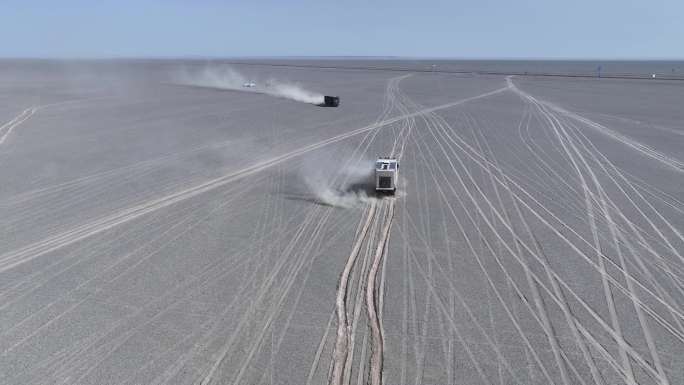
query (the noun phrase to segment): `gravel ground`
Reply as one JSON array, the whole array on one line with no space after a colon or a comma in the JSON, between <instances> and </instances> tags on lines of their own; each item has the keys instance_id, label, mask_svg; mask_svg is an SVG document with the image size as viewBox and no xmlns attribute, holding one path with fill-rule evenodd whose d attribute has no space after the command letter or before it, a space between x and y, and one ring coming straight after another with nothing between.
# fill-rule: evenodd
<instances>
[{"instance_id":1,"label":"gravel ground","mask_svg":"<svg viewBox=\"0 0 684 385\"><path fill-rule=\"evenodd\" d=\"M0 384L191 384L204 383L267 384L684 384L684 173L683 84L661 80L582 79L236 65L228 73L224 65L174 61L51 62L0 61ZM400 189L395 196L375 196L370 178L374 158L390 154L400 159ZM340 108L325 108L291 99L319 94L340 95ZM177 84L180 76L210 76L216 87ZM245 78L258 84L254 90L240 87ZM287 85L288 92L273 91L274 84Z\"/></svg>"}]
</instances>

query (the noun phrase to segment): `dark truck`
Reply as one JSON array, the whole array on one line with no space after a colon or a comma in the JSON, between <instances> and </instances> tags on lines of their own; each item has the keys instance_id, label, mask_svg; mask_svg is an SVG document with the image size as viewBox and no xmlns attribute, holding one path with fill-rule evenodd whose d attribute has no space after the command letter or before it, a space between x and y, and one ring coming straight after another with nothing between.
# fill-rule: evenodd
<instances>
[{"instance_id":1,"label":"dark truck","mask_svg":"<svg viewBox=\"0 0 684 385\"><path fill-rule=\"evenodd\" d=\"M324 96L324 102L319 106L330 107L338 107L339 105L339 97L337 96Z\"/></svg>"}]
</instances>

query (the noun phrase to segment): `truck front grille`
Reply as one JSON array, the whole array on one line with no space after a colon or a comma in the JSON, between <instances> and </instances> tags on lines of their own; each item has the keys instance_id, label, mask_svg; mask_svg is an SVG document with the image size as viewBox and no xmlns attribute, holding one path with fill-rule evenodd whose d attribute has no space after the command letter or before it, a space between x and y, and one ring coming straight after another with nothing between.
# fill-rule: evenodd
<instances>
[{"instance_id":1,"label":"truck front grille","mask_svg":"<svg viewBox=\"0 0 684 385\"><path fill-rule=\"evenodd\" d=\"M392 187L392 178L390 177L381 177L383 176L379 177L378 187L381 188L387 189Z\"/></svg>"}]
</instances>

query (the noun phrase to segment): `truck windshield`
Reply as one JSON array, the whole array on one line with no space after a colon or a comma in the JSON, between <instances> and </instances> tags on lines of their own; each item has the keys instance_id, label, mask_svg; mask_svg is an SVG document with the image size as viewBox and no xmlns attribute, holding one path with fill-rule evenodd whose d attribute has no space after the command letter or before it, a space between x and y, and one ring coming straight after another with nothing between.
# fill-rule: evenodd
<instances>
[{"instance_id":1,"label":"truck windshield","mask_svg":"<svg viewBox=\"0 0 684 385\"><path fill-rule=\"evenodd\" d=\"M385 162L379 161L380 162L376 162L376 170L395 170L396 168L396 163Z\"/></svg>"}]
</instances>

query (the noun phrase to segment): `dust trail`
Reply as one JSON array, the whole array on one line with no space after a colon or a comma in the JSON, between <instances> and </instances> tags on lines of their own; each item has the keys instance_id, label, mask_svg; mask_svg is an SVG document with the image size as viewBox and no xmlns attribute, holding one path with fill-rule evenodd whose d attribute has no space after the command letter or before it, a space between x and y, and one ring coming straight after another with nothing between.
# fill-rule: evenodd
<instances>
[{"instance_id":1,"label":"dust trail","mask_svg":"<svg viewBox=\"0 0 684 385\"><path fill-rule=\"evenodd\" d=\"M308 158L304 161L300 170L300 177L307 190L307 194L311 195L311 200L317 203L329 206L344 208L350 208L359 207L375 200L373 178L373 162L369 160L362 160L344 165L341 169L338 162L329 157L315 156ZM342 180L341 185L334 182Z\"/></svg>"},{"instance_id":2,"label":"dust trail","mask_svg":"<svg viewBox=\"0 0 684 385\"><path fill-rule=\"evenodd\" d=\"M240 91L258 93L316 105L324 103L324 96L319 93L307 90L298 84L281 81L273 78L263 81L246 76L232 68L227 66L220 67L208 67L200 71L181 71L172 75L172 82L176 84L183 85L217 89ZM250 87L245 87L246 84L250 84Z\"/></svg>"},{"instance_id":3,"label":"dust trail","mask_svg":"<svg viewBox=\"0 0 684 385\"><path fill-rule=\"evenodd\" d=\"M269 95L293 100L300 102L319 105L324 103L324 97L322 94L306 90L297 84L287 83L283 83L276 81L272 81L267 83L264 91L263 92ZM257 85L257 93L260 89Z\"/></svg>"}]
</instances>

